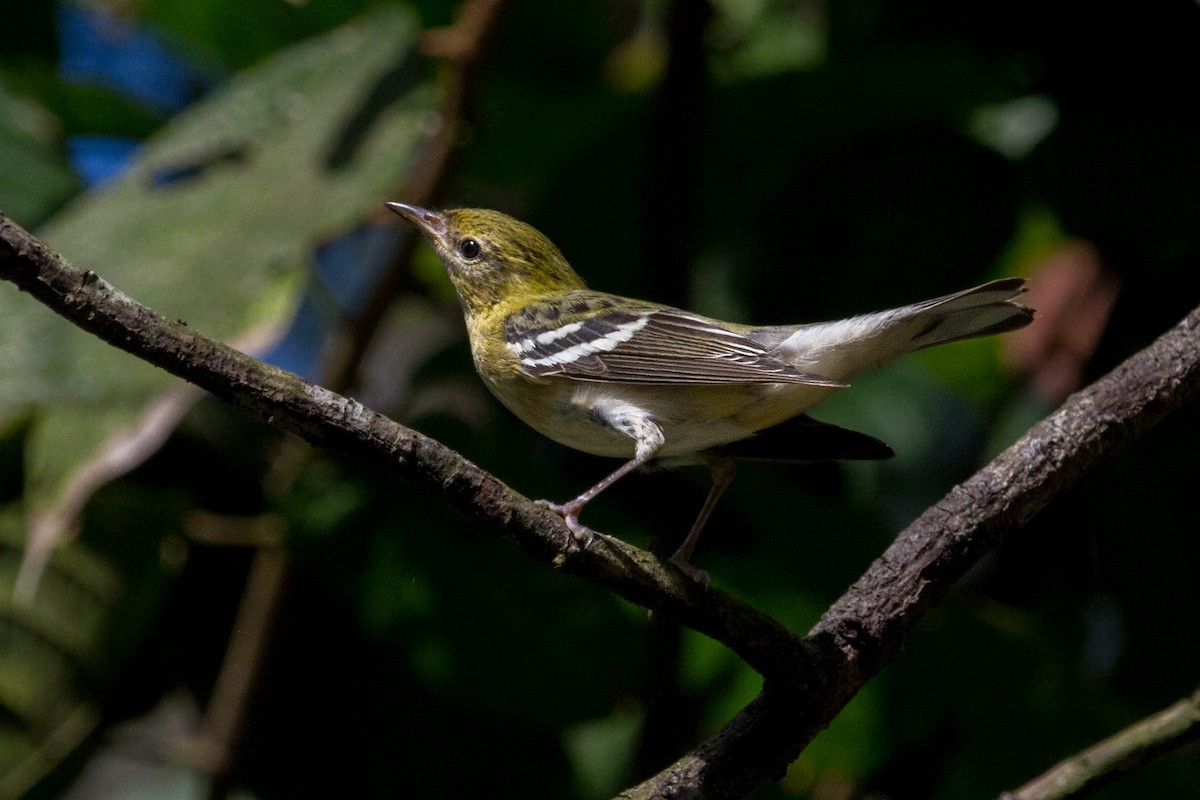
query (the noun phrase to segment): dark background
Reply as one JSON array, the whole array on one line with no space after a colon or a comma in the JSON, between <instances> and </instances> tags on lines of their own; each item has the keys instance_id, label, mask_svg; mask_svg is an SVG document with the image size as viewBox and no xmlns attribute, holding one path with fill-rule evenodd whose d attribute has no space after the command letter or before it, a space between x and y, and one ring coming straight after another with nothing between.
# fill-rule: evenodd
<instances>
[{"instance_id":1,"label":"dark background","mask_svg":"<svg viewBox=\"0 0 1200 800\"><path fill-rule=\"evenodd\" d=\"M718 584L803 632L908 522L1083 383L1145 346L1194 306L1200 257L1200 7L1186 0L1109 7L1090 3L679 2L520 0L511 3L480 67L459 159L446 179L443 204L497 207L549 234L593 287L756 323L828 319L908 303L1012 273L1030 277L1039 317L1027 337L963 344L909 358L862 379L814 414L886 439L899 455L882 465L746 465L715 515L694 559ZM56 763L37 795L93 797L87 765L121 744L112 726L163 708L164 696L197 710L209 702L254 552L181 538L181 519L195 510L282 520L291 570L231 771L222 784L263 797L604 797L666 765L718 727L759 690L759 678L720 646L525 558L421 490L384 481L326 453L305 455L286 491L263 488L281 443L273 431L207 400L150 462L95 496L76 547L114 566L122 590L103 651L64 678L103 715L96 735ZM1104 464L983 561L921 625L900 655L762 797L996 797L1062 758L1195 690L1198 672L1197 415L1186 409ZM446 443L530 497L571 498L614 465L549 443L513 419L481 390L459 329L418 363L389 367L403 324L368 367L386 385L392 369L438 392L379 408ZM367 2L144 3L127 5L195 68L191 96L293 44L346 21ZM44 142L66 167L68 140L81 133L148 138L171 112L103 96L78 96L55 71L62 45L50 3L25 3L6 10L0 85L43 106L60 124ZM586 523L640 545L674 549L704 496L706 475L687 471L630 477L588 508ZM170 736L142 732L120 786L158 798L203 796L208 779L169 753ZM1200 759L1193 745L1100 792L1101 798L1186 796L1200 785ZM0 159L0 207L32 230L82 189L82 182L5 187ZM457 306L425 249L396 301L434 303L439 319L457 320ZM21 427L5 434L0 479L9 502L21 494ZM45 724L23 718L0 700L10 742L45 742ZM456 3L413 2L428 27L450 23Z\"/></svg>"}]
</instances>

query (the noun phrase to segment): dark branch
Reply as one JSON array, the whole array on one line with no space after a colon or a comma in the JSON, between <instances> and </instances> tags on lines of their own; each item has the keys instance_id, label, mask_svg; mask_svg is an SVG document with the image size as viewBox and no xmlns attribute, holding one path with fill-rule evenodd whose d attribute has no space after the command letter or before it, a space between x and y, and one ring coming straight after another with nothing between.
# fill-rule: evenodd
<instances>
[{"instance_id":1,"label":"dark branch","mask_svg":"<svg viewBox=\"0 0 1200 800\"><path fill-rule=\"evenodd\" d=\"M1170 412L1200 396L1200 309L1196 308L1182 322L1100 380L1069 398L1062 407L912 523L830 609L802 642L802 656L793 680L768 680L763 692L712 738L666 770L621 796L631 798L737 798L755 787L778 778L809 741L827 725L864 684L896 656L906 636L928 610L943 598L951 586L1008 532L1017 529L1100 460L1130 442Z\"/></svg>"},{"instance_id":2,"label":"dark branch","mask_svg":"<svg viewBox=\"0 0 1200 800\"><path fill-rule=\"evenodd\" d=\"M794 757L898 651L905 636L961 575L1008 532L1023 524L1094 464L1200 393L1200 309L1096 384L1070 398L1062 408L914 522L801 640L767 616L716 589L704 590L645 551L606 537L584 552L564 545L568 536L562 522L444 446L345 398L210 340L137 304L91 273L78 271L21 228L0 216L0 274L85 330L262 417L269 423L350 458L429 487L461 509L489 523L488 528L538 558L679 621L729 646L767 679L763 692L713 737L659 775L626 793L627 797L735 797L778 777Z\"/></svg>"},{"instance_id":3,"label":"dark branch","mask_svg":"<svg viewBox=\"0 0 1200 800\"><path fill-rule=\"evenodd\" d=\"M703 589L653 555L613 538L601 537L586 551L565 544L570 537L560 518L538 506L447 447L346 398L198 334L183 323L163 318L120 292L90 271L79 271L21 227L0 216L0 277L12 281L61 315L100 338L205 389L220 398L248 410L274 426L347 457L433 489L465 512L491 523L488 528L537 558L610 590L635 603L655 609L723 643L763 674L781 674L795 657L799 638L773 619L717 589Z\"/></svg>"},{"instance_id":4,"label":"dark branch","mask_svg":"<svg viewBox=\"0 0 1200 800\"><path fill-rule=\"evenodd\" d=\"M258 547L243 593L242 608L247 610L247 624L235 624L205 714L204 737L198 749L210 757L203 761L213 778L210 800L222 800L228 796L239 753L238 743L247 724L247 713L262 676L263 656L276 622L274 611L282 605L289 568L285 554L273 547ZM483 59L484 48L496 26L507 0L468 0L459 7L457 19L449 29L425 32L422 49L429 50L430 41L449 37L459 44L444 69L442 98L438 113L439 124L436 134L426 143L405 181L393 196L421 206L432 205L446 178L461 141L463 125ZM407 235L395 258L373 288L361 313L328 340L321 363L322 384L342 394L356 384L362 360L386 314L407 286L409 266L420 236ZM274 491L293 481L302 462L302 444L278 450L271 471ZM395 217L380 206L378 218L393 222Z\"/></svg>"}]
</instances>

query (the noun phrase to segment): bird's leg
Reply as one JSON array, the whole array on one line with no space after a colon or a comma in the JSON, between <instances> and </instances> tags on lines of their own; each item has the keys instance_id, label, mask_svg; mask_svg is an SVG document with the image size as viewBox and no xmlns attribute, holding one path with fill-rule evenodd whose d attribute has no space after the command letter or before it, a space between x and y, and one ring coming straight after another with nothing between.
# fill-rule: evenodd
<instances>
[{"instance_id":1,"label":"bird's leg","mask_svg":"<svg viewBox=\"0 0 1200 800\"><path fill-rule=\"evenodd\" d=\"M622 477L653 459L666 441L660 428L643 409L618 401L602 402L595 404L590 410L591 419L602 426L612 428L635 439L635 457L576 498L563 504L558 504L547 501L538 501L541 505L561 516L574 539L583 543L585 549L595 538L595 532L580 522L578 518L586 504Z\"/></svg>"},{"instance_id":2,"label":"bird's leg","mask_svg":"<svg viewBox=\"0 0 1200 800\"><path fill-rule=\"evenodd\" d=\"M626 474L644 464L648 459L635 458L626 463L575 499L559 505L548 501L539 501L540 504L562 517L574 539L584 543L584 549L591 545L596 532L579 522L578 517L587 503Z\"/></svg>"},{"instance_id":3,"label":"bird's leg","mask_svg":"<svg viewBox=\"0 0 1200 800\"><path fill-rule=\"evenodd\" d=\"M735 474L735 461L727 456L714 456L708 461L713 482L710 491L697 517L684 541L668 560L691 578L707 586L709 582L708 573L691 565L690 560L699 536L721 496L731 483Z\"/></svg>"}]
</instances>

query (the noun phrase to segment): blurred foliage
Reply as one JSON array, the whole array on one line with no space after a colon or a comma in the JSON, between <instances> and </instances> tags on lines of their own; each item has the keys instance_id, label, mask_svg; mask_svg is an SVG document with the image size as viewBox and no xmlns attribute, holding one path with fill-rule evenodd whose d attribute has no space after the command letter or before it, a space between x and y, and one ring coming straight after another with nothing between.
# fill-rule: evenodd
<instances>
[{"instance_id":1,"label":"blurred foliage","mask_svg":"<svg viewBox=\"0 0 1200 800\"><path fill-rule=\"evenodd\" d=\"M41 106L27 99L13 94L0 83L0 163L5 165L5 178L0 184L0 208L17 219L42 219L78 189L73 176L54 148L57 131L54 118Z\"/></svg>"},{"instance_id":2,"label":"blurred foliage","mask_svg":"<svg viewBox=\"0 0 1200 800\"><path fill-rule=\"evenodd\" d=\"M312 268L314 244L320 237L352 227L407 170L427 137L434 90L412 53L417 33L412 16L390 6L357 24L284 51L265 64L236 76L211 96L175 118L145 144L134 166L104 189L88 193L38 229L40 235L70 261L97 266L109 280L160 313L180 319L249 353L266 354L292 320ZM157 447L189 404L186 399L164 400L175 379L71 327L15 294L0 298L0 355L10 367L0 378L0 423L24 414L33 414L26 442L26 501L30 522L30 562L21 584L26 587L38 570L39 553L60 540L98 480L115 477L108 464L130 461L132 452ZM387 96L378 90L388 80Z\"/></svg>"},{"instance_id":3,"label":"blurred foliage","mask_svg":"<svg viewBox=\"0 0 1200 800\"><path fill-rule=\"evenodd\" d=\"M593 286L762 323L829 318L898 305L1016 272L1036 282L1047 257L1071 239L1091 242L1122 288L1103 335L1079 366L1092 379L1151 341L1200 300L1192 287L1200 259L1200 121L1192 86L1200 58L1200 7L1189 1L1107 8L1084 3L979 5L788 0L717 0L698 18L668 0L513 1L484 62L445 203L501 207L547 232ZM47 756L40 796L93 797L88 765L122 742L111 731L50 757L51 732L78 707L110 725L142 715L181 688L203 706L211 697L252 553L180 536L194 510L284 522L291 574L230 780L256 797L396 796L603 797L663 766L716 729L760 689L760 679L722 647L535 563L486 536L431 496L318 452L290 463L278 437L230 409L205 401L151 460L92 499L75 543L55 557L48 577L104 588L90 608L0 606L0 752ZM1110 460L981 563L920 627L902 654L761 797L990 797L1196 688L1200 657L1194 502L1200 423L1184 412ZM1062 399L1037 396L1002 339L924 352L859 379L815 415L883 437L899 454L890 463L810 466L746 465L715 515L696 559L720 585L803 632L906 523ZM531 497L572 497L611 466L545 441L515 421L479 387L440 273L425 250L363 369L365 400L455 448ZM55 78L50 4L22 4L29 36L0 59L0 207L25 226L66 224L53 214L73 190L63 136L99 132L148 136L157 123L143 108ZM111 2L151 24L209 75L233 77L384 2ZM686 471L631 477L588 509L588 524L636 543L673 549L703 497L706 476ZM1196 750L1169 756L1097 795L1104 798L1189 796L1200 783ZM0 430L0 503L19 501L32 428L17 421ZM60 694L42 706L25 658L36 639ZM0 593L15 570L18 508L4 507ZM427 27L451 22L457 3L423 0L408 4ZM159 310L193 320L194 291L173 296L165 285ZM190 287L183 239L155 256ZM243 192L253 196L298 167L279 158ZM372 213L362 195L343 202L334 232ZM53 362L50 333L21 340L35 365ZM404 181L400 155L371 191L380 197ZM294 260L314 244L312 231L297 225L287 251ZM30 299L2 286L4 307L35 315ZM139 752L179 765L169 740ZM298 215L318 200L310 192L288 198ZM217 245L224 228L190 220ZM356 92L351 76L333 71L328 82ZM1034 327L1072 326L1043 314ZM106 263L77 260L111 279Z\"/></svg>"}]
</instances>

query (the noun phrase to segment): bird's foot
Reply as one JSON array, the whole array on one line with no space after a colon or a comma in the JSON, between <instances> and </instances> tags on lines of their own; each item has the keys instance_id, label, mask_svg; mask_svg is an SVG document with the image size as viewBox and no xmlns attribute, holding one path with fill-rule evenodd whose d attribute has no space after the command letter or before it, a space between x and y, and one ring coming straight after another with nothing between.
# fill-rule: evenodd
<instances>
[{"instance_id":1,"label":"bird's foot","mask_svg":"<svg viewBox=\"0 0 1200 800\"><path fill-rule=\"evenodd\" d=\"M710 576L708 572L691 565L686 554L681 551L676 551L667 561L673 565L690 578L706 588L710 585Z\"/></svg>"},{"instance_id":2,"label":"bird's foot","mask_svg":"<svg viewBox=\"0 0 1200 800\"><path fill-rule=\"evenodd\" d=\"M582 549L587 549L592 543L596 536L596 532L581 523L578 518L578 514L582 510L582 506L573 502L559 504L546 500L537 500L536 504L562 517L569 531L569 537L565 543L568 548L573 541L582 544Z\"/></svg>"}]
</instances>

